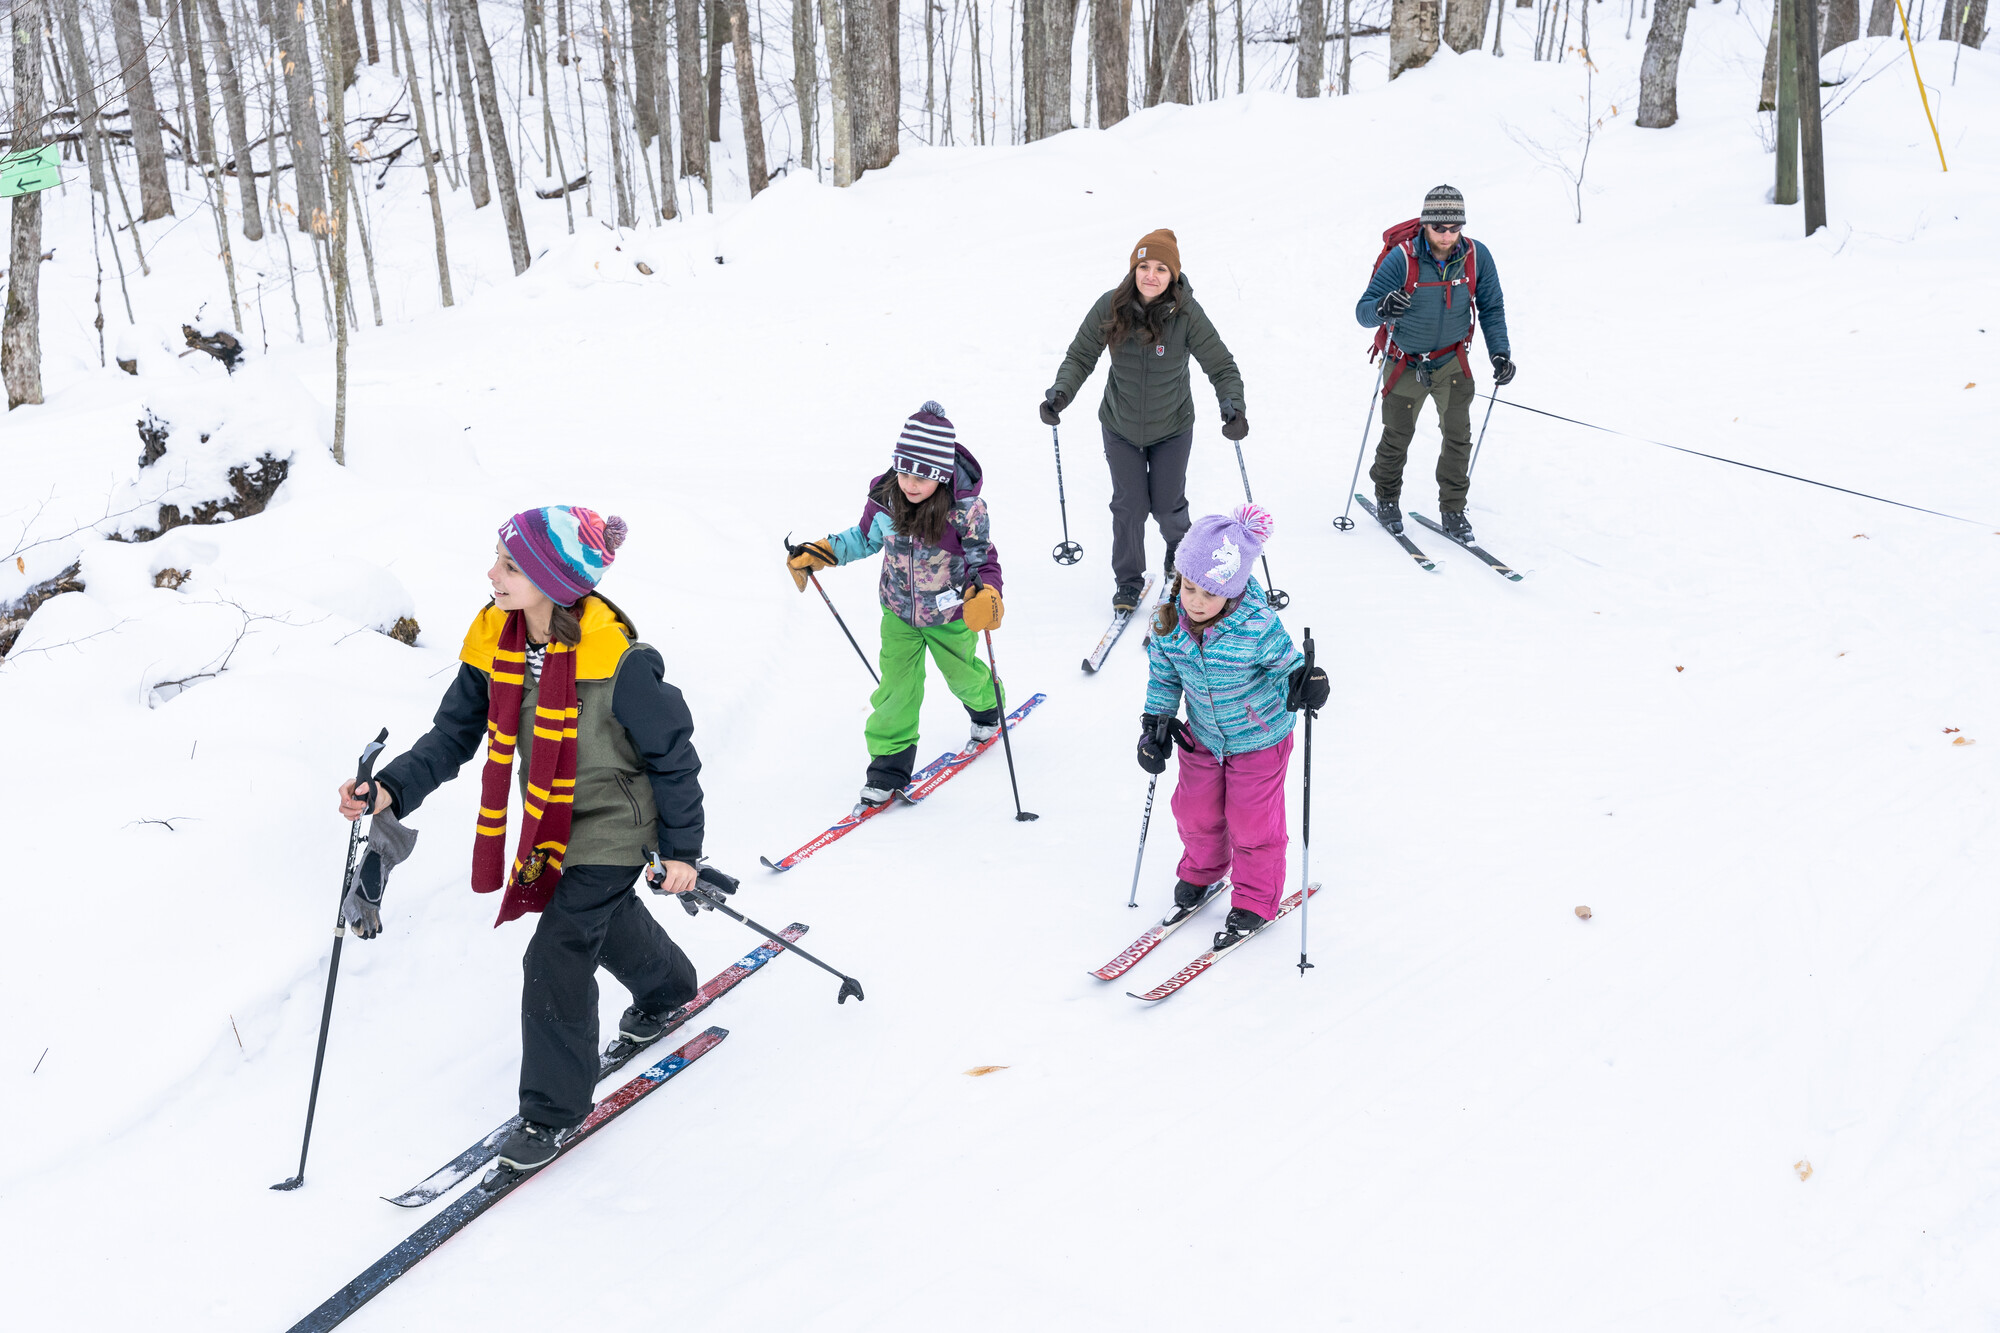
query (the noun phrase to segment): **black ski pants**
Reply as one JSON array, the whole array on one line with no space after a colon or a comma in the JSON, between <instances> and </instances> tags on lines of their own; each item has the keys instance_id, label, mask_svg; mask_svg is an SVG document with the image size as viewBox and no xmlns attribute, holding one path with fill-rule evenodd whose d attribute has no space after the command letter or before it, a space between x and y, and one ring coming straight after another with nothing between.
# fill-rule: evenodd
<instances>
[{"instance_id":1,"label":"black ski pants","mask_svg":"<svg viewBox=\"0 0 2000 1333\"><path fill-rule=\"evenodd\" d=\"M632 891L643 867L566 866L553 898L542 913L523 959L522 1060L518 1106L523 1119L562 1128L582 1123L592 1108L599 1061L598 989L596 971L600 965L631 992L635 1004L658 1015L692 999L698 988L694 966Z\"/></svg>"},{"instance_id":2,"label":"black ski pants","mask_svg":"<svg viewBox=\"0 0 2000 1333\"><path fill-rule=\"evenodd\" d=\"M1120 583L1145 577L1145 523L1149 513L1157 522L1169 552L1178 545L1190 527L1185 486L1192 441L1192 426L1173 436L1147 446L1136 445L1104 425L1102 438L1113 487L1110 508L1113 523L1112 558L1114 577Z\"/></svg>"}]
</instances>

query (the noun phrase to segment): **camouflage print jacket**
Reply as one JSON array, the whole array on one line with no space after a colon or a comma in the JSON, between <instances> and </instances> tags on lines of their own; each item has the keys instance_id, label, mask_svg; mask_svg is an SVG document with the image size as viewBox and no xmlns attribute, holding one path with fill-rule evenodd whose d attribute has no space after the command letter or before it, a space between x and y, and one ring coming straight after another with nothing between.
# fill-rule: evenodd
<instances>
[{"instance_id":1,"label":"camouflage print jacket","mask_svg":"<svg viewBox=\"0 0 2000 1333\"><path fill-rule=\"evenodd\" d=\"M937 545L922 544L914 535L898 533L888 512L871 497L856 525L828 539L839 564L846 565L880 551L883 556L879 593L883 606L917 629L939 626L962 619L961 603L964 592L975 583L1001 592L1001 569L991 537L988 508L980 493L984 475L975 458L961 446L957 448L953 505L942 541ZM870 497L890 474L885 472L868 483Z\"/></svg>"}]
</instances>

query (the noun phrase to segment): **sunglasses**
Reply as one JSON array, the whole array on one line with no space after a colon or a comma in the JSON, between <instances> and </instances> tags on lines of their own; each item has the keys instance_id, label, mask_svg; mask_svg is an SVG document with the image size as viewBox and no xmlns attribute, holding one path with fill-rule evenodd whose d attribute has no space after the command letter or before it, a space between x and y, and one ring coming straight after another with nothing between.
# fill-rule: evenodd
<instances>
[{"instance_id":1,"label":"sunglasses","mask_svg":"<svg viewBox=\"0 0 2000 1333\"><path fill-rule=\"evenodd\" d=\"M1425 224L1429 229L1445 234L1458 234L1462 229L1462 224Z\"/></svg>"}]
</instances>

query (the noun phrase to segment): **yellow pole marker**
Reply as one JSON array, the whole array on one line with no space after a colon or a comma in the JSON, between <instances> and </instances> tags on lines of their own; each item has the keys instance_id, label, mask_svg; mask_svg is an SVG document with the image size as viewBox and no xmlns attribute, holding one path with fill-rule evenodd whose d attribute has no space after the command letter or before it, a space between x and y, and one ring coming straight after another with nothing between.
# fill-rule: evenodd
<instances>
[{"instance_id":1,"label":"yellow pole marker","mask_svg":"<svg viewBox=\"0 0 2000 1333\"><path fill-rule=\"evenodd\" d=\"M1940 158L1941 169L1948 173L1948 169L1934 117L1929 107L1927 94L1917 62L1907 14L1903 11L1903 0L1896 0L1899 15L1903 20L1906 42L1911 56L1913 71L1916 75L1921 98Z\"/></svg>"}]
</instances>

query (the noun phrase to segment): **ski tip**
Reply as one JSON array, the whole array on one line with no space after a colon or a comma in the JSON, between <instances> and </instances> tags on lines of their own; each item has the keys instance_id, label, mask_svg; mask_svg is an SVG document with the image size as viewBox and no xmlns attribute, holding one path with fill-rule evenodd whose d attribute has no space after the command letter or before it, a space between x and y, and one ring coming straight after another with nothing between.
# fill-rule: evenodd
<instances>
[{"instance_id":1,"label":"ski tip","mask_svg":"<svg viewBox=\"0 0 2000 1333\"><path fill-rule=\"evenodd\" d=\"M1095 674L1098 668L1092 664L1088 657L1081 662L1082 670L1087 674Z\"/></svg>"},{"instance_id":2,"label":"ski tip","mask_svg":"<svg viewBox=\"0 0 2000 1333\"><path fill-rule=\"evenodd\" d=\"M759 860L762 865L768 869L776 873L782 873L791 867L780 863L775 863L767 857L760 856Z\"/></svg>"}]
</instances>

